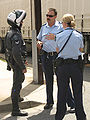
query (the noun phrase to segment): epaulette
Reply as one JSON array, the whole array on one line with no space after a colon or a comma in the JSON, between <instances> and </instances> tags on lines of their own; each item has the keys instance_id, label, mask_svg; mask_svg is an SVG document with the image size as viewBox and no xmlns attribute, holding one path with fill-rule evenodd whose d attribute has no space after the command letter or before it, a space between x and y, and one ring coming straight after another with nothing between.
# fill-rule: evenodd
<instances>
[{"instance_id":1,"label":"epaulette","mask_svg":"<svg viewBox=\"0 0 90 120\"><path fill-rule=\"evenodd\" d=\"M59 21L60 24L63 24L61 23L63 22Z\"/></svg>"},{"instance_id":2,"label":"epaulette","mask_svg":"<svg viewBox=\"0 0 90 120\"><path fill-rule=\"evenodd\" d=\"M46 23L41 26L44 26L48 23Z\"/></svg>"},{"instance_id":3,"label":"epaulette","mask_svg":"<svg viewBox=\"0 0 90 120\"><path fill-rule=\"evenodd\" d=\"M64 30L61 31L57 33L58 34L64 31Z\"/></svg>"},{"instance_id":4,"label":"epaulette","mask_svg":"<svg viewBox=\"0 0 90 120\"><path fill-rule=\"evenodd\" d=\"M77 32L81 34L82 34L80 31L76 30L75 31Z\"/></svg>"}]
</instances>

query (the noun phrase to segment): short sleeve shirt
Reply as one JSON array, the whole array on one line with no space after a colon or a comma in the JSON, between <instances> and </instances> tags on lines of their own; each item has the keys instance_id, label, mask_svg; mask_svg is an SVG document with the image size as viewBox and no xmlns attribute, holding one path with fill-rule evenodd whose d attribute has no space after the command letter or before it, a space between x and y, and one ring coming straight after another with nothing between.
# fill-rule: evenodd
<instances>
[{"instance_id":1,"label":"short sleeve shirt","mask_svg":"<svg viewBox=\"0 0 90 120\"><path fill-rule=\"evenodd\" d=\"M49 23L47 23L42 26L40 31L37 37L37 39L43 42L43 48L42 49L47 52L55 52L56 50L56 41L54 40L48 40L45 38L47 34L48 35L51 33L55 34L55 35L64 29L63 28L63 27L61 23L57 21L56 21L54 25L51 27L47 24Z\"/></svg>"},{"instance_id":2,"label":"short sleeve shirt","mask_svg":"<svg viewBox=\"0 0 90 120\"><path fill-rule=\"evenodd\" d=\"M78 59L78 56L82 54L81 53L79 49L84 47L83 42L83 37L81 33L75 30L73 30L73 32L68 42L62 51L62 52L59 53L58 57L64 58L65 59L69 58ZM56 44L59 49L59 51L60 51L67 40L69 36L72 31L72 29L68 28L67 27L64 31L58 34L57 33L56 40Z\"/></svg>"}]
</instances>

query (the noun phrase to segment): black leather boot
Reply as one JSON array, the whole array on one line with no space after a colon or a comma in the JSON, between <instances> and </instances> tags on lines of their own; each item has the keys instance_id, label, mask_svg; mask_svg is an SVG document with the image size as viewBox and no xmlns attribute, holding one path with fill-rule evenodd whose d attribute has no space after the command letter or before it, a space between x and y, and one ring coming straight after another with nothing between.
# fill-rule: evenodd
<instances>
[{"instance_id":1,"label":"black leather boot","mask_svg":"<svg viewBox=\"0 0 90 120\"><path fill-rule=\"evenodd\" d=\"M19 97L18 100L20 102L24 101L24 98Z\"/></svg>"},{"instance_id":2,"label":"black leather boot","mask_svg":"<svg viewBox=\"0 0 90 120\"><path fill-rule=\"evenodd\" d=\"M16 111L12 111L11 115L14 116L28 116L28 113L23 111L18 110Z\"/></svg>"}]
</instances>

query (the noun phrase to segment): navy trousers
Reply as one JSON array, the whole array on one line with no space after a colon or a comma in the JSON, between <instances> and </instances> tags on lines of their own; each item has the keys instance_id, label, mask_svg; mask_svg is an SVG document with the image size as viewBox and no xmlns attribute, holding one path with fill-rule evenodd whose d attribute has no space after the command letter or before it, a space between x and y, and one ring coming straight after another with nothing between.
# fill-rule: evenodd
<instances>
[{"instance_id":1,"label":"navy trousers","mask_svg":"<svg viewBox=\"0 0 90 120\"><path fill-rule=\"evenodd\" d=\"M69 81L71 77L71 79L72 87L74 96L75 106L75 112L77 120L85 120L86 116L85 112L84 111L83 105L82 94L83 76L83 74L80 70L77 63L75 64L71 63L73 64L66 64L58 67L56 72L58 84L58 94L57 105L57 109L55 117L55 120L62 120L64 118L66 111L66 101L68 100L66 100L68 85L69 87Z\"/></svg>"},{"instance_id":2,"label":"navy trousers","mask_svg":"<svg viewBox=\"0 0 90 120\"><path fill-rule=\"evenodd\" d=\"M45 54L44 53L41 57L43 70L45 74L46 83L46 87L47 99L47 104L53 104L54 103L53 96L53 85L54 77L53 79L54 75L53 77L54 73L53 66L53 61L55 58L55 56L48 56ZM67 102L68 106L73 108L74 106L74 102L70 88L71 87L68 87L67 94Z\"/></svg>"},{"instance_id":3,"label":"navy trousers","mask_svg":"<svg viewBox=\"0 0 90 120\"><path fill-rule=\"evenodd\" d=\"M13 70L13 83L11 95L12 103L12 111L18 111L19 109L18 100L20 95L20 91L22 87L22 82L23 82L25 78L24 73L22 73L22 71L16 63Z\"/></svg>"}]
</instances>

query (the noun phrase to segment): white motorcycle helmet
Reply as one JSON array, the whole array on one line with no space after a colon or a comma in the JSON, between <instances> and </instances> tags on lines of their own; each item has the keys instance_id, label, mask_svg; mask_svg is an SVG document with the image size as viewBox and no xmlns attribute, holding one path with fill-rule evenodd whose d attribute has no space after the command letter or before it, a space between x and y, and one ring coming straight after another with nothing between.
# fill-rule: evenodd
<instances>
[{"instance_id":1,"label":"white motorcycle helmet","mask_svg":"<svg viewBox=\"0 0 90 120\"><path fill-rule=\"evenodd\" d=\"M21 22L25 19L26 15L26 12L23 10L14 10L13 12L9 13L9 15L7 17L7 21L10 26L21 27Z\"/></svg>"}]
</instances>

